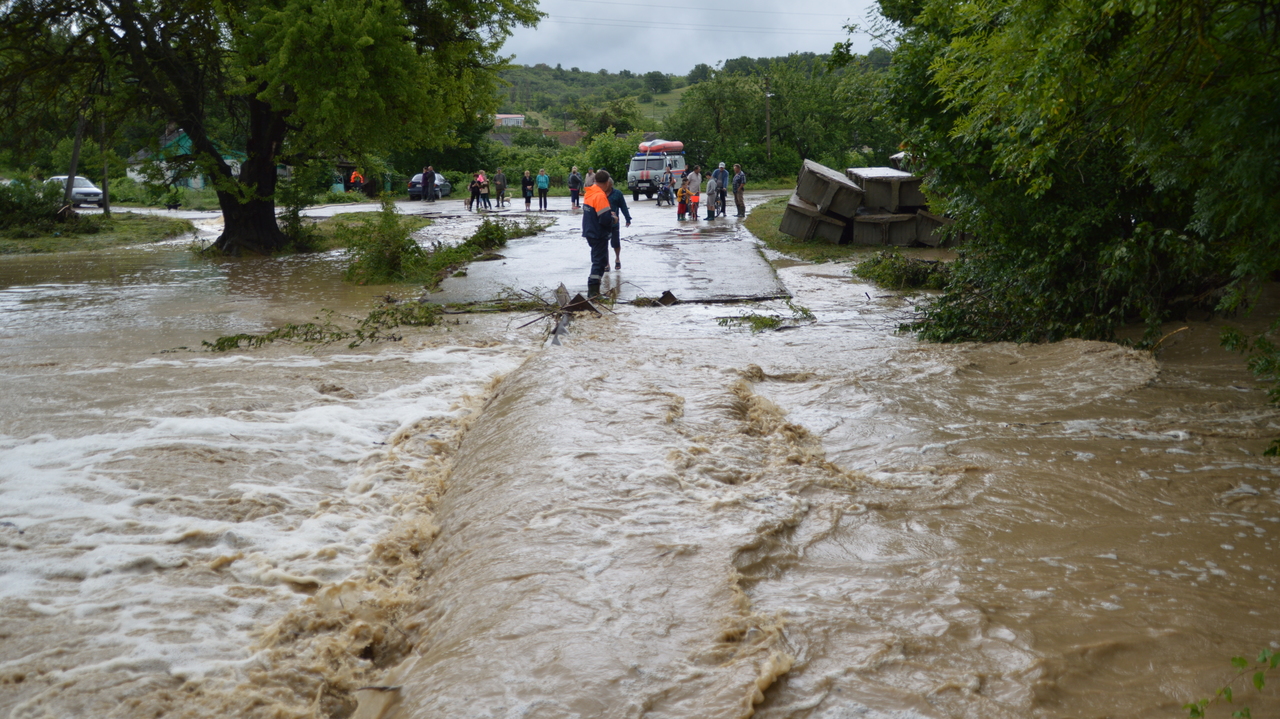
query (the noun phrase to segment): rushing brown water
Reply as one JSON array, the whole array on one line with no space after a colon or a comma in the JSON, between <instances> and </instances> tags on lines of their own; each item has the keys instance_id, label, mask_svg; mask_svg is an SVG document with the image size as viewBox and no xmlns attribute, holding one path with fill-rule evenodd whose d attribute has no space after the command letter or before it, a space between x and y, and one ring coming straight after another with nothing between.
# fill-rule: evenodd
<instances>
[{"instance_id":1,"label":"rushing brown water","mask_svg":"<svg viewBox=\"0 0 1280 719\"><path fill-rule=\"evenodd\" d=\"M64 267L58 279L9 283L1 362L9 395L0 414L1 541L0 711L12 716L703 717L1170 717L1230 676L1229 656L1280 646L1275 534L1280 528L1276 460L1260 456L1280 420L1239 360L1216 347L1216 328L1201 323L1169 340L1159 357L1102 342L932 346L892 332L910 301L851 281L840 265L786 267L780 277L817 321L757 336L716 322L746 310L726 306L618 307L616 315L575 320L565 346L544 346L543 328L492 315L416 333L397 345L351 350L278 347L230 356L155 352L220 333L304 318L319 305L355 314L374 291L341 289L332 259L297 260L299 266L241 263L234 271L161 254L124 273ZM1274 695L1237 689L1258 717L1280 714ZM132 291L94 294L107 281ZM790 315L780 303L755 310Z\"/></svg>"}]
</instances>

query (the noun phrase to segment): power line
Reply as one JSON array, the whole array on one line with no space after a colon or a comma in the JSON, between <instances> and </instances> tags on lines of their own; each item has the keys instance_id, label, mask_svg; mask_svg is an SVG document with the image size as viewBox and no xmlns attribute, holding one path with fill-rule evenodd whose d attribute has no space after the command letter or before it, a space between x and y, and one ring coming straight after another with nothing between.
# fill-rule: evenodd
<instances>
[{"instance_id":1,"label":"power line","mask_svg":"<svg viewBox=\"0 0 1280 719\"><path fill-rule=\"evenodd\" d=\"M840 17L848 18L849 14L831 13L813 13L782 11L753 10L737 8L710 8L626 2L612 2L609 6L626 6L646 8L653 8L676 9L686 11L707 11L722 12L734 14L743 13L764 14L782 16L795 16ZM573 2L586 4L599 5L598 0L562 0L568 2Z\"/></svg>"},{"instance_id":2,"label":"power line","mask_svg":"<svg viewBox=\"0 0 1280 719\"><path fill-rule=\"evenodd\" d=\"M543 22L636 29L672 31L687 30L714 31L722 30L737 33L766 34L781 34L829 37L833 35L845 35L844 30L794 30L758 27L718 25L702 25L659 23L601 20L584 20L550 17L543 20Z\"/></svg>"}]
</instances>

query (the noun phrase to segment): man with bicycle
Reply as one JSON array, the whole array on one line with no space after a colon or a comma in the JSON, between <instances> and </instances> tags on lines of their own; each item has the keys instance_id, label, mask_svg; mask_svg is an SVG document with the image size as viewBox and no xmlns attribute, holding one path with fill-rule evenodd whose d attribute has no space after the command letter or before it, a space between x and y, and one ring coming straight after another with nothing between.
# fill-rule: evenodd
<instances>
[{"instance_id":1,"label":"man with bicycle","mask_svg":"<svg viewBox=\"0 0 1280 719\"><path fill-rule=\"evenodd\" d=\"M713 203L715 209L721 217L727 214L727 210L726 201L730 178L724 162L720 162L718 168L711 173L716 182L716 190L715 197L709 198L709 202Z\"/></svg>"}]
</instances>

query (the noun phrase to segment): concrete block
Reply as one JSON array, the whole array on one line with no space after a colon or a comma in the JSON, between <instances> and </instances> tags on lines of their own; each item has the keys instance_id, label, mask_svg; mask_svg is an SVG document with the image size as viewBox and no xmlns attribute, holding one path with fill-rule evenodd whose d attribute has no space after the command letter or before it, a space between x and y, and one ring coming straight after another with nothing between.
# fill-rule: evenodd
<instances>
[{"instance_id":1,"label":"concrete block","mask_svg":"<svg viewBox=\"0 0 1280 719\"><path fill-rule=\"evenodd\" d=\"M954 223L952 219L922 210L916 214L917 226L916 236L919 242L926 245L936 247L946 244L954 244L954 242L948 243L946 230L947 226Z\"/></svg>"},{"instance_id":2,"label":"concrete block","mask_svg":"<svg viewBox=\"0 0 1280 719\"><path fill-rule=\"evenodd\" d=\"M880 214L857 215L854 219L854 226L851 238L854 243L865 245L890 245L904 247L913 245L917 239L916 218L915 214L899 214L884 213Z\"/></svg>"},{"instance_id":3,"label":"concrete block","mask_svg":"<svg viewBox=\"0 0 1280 719\"><path fill-rule=\"evenodd\" d=\"M920 188L921 179L909 173L886 167L875 168L850 168L846 170L847 177L863 189L863 203L866 207L896 214L902 208L918 208L928 204Z\"/></svg>"},{"instance_id":4,"label":"concrete block","mask_svg":"<svg viewBox=\"0 0 1280 719\"><path fill-rule=\"evenodd\" d=\"M779 230L784 233L803 240L819 239L834 244L839 244L844 233L846 223L842 220L822 214L816 206L801 199L797 194L793 194L784 211Z\"/></svg>"},{"instance_id":5,"label":"concrete block","mask_svg":"<svg viewBox=\"0 0 1280 719\"><path fill-rule=\"evenodd\" d=\"M846 219L852 217L863 203L863 190L847 177L836 171L806 159L798 177L796 193L800 198L818 208L821 214Z\"/></svg>"}]
</instances>

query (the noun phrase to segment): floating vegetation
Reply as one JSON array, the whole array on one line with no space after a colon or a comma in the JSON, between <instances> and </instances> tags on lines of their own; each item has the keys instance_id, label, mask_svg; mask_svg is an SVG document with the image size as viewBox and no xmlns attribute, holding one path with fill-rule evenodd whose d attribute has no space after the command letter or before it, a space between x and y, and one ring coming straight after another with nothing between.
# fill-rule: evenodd
<instances>
[{"instance_id":1,"label":"floating vegetation","mask_svg":"<svg viewBox=\"0 0 1280 719\"><path fill-rule=\"evenodd\" d=\"M798 326L802 323L815 321L816 317L810 310L789 300L784 301L792 314L788 317L778 314L764 314L753 312L748 312L732 317L717 317L717 324L725 327L736 326L749 328L752 334Z\"/></svg>"},{"instance_id":2,"label":"floating vegetation","mask_svg":"<svg viewBox=\"0 0 1280 719\"><path fill-rule=\"evenodd\" d=\"M354 348L366 343L401 340L402 336L393 331L400 326L433 326L439 322L442 312L440 306L417 301L399 302L387 297L381 305L351 328L344 328L334 323L334 312L325 309L313 322L290 324L262 334L239 334L219 337L212 342L203 341L201 345L210 351L221 352L243 349L254 349L279 341L320 346L347 341L347 348Z\"/></svg>"}]
</instances>

